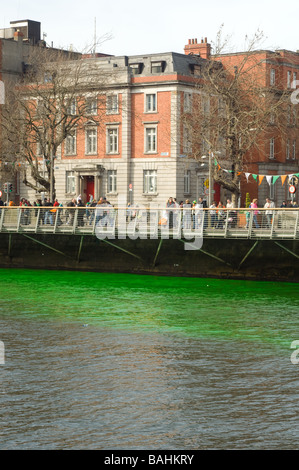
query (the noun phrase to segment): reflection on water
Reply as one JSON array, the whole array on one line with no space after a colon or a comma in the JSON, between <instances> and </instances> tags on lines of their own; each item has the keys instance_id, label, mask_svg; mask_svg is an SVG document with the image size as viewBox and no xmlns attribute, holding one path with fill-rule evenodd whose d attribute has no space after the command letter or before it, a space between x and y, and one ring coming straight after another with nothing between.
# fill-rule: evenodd
<instances>
[{"instance_id":1,"label":"reflection on water","mask_svg":"<svg viewBox=\"0 0 299 470\"><path fill-rule=\"evenodd\" d=\"M0 365L1 431L0 449L248 449L253 448L296 449L298 385L299 366L290 362L290 343L299 337L299 303L298 284L287 284L89 273L56 272L20 270L1 270L0 338L5 344L5 365Z\"/></svg>"}]
</instances>

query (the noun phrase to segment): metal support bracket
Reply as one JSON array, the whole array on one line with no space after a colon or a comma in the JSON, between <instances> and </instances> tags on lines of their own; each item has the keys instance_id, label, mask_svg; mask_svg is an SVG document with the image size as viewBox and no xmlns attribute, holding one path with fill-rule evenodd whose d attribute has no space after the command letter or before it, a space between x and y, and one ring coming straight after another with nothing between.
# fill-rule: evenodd
<instances>
[{"instance_id":1,"label":"metal support bracket","mask_svg":"<svg viewBox=\"0 0 299 470\"><path fill-rule=\"evenodd\" d=\"M298 259L299 259L299 255L298 255L289 249L279 243L275 241L275 245L276 244L280 247L286 251L291 254Z\"/></svg>"},{"instance_id":2,"label":"metal support bracket","mask_svg":"<svg viewBox=\"0 0 299 470\"><path fill-rule=\"evenodd\" d=\"M158 247L156 253L155 257L152 264L152 267L155 267L157 258L161 248L163 241L163 239L160 239Z\"/></svg>"},{"instance_id":3,"label":"metal support bracket","mask_svg":"<svg viewBox=\"0 0 299 470\"><path fill-rule=\"evenodd\" d=\"M122 248L115 244L108 241L109 240L103 239L101 237L100 241L108 244L130 255L142 261L143 261L142 258L135 254L130 252L127 250L123 248Z\"/></svg>"},{"instance_id":4,"label":"metal support bracket","mask_svg":"<svg viewBox=\"0 0 299 470\"><path fill-rule=\"evenodd\" d=\"M46 247L51 250L56 252L66 257L70 258L71 257L62 252L42 242L34 238L29 236L26 234L22 233L22 237L23 236L33 241L38 244L42 244L41 245Z\"/></svg>"},{"instance_id":5,"label":"metal support bracket","mask_svg":"<svg viewBox=\"0 0 299 470\"><path fill-rule=\"evenodd\" d=\"M244 263L247 258L255 248L257 246L258 242L257 240L252 247L251 247L243 258L238 267L239 270L241 266Z\"/></svg>"}]
</instances>

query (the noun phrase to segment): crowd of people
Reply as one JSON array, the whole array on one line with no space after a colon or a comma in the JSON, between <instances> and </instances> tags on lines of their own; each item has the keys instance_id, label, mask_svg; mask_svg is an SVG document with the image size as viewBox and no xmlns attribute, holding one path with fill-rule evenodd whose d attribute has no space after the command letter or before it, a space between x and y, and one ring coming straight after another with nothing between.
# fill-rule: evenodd
<instances>
[{"instance_id":1,"label":"crowd of people","mask_svg":"<svg viewBox=\"0 0 299 470\"><path fill-rule=\"evenodd\" d=\"M25 198L21 198L19 206L23 208L21 215L21 224L30 224L32 215L39 216L39 223L45 225L49 224L54 225L56 219L56 225L72 225L74 220L75 208L82 208L77 215L77 226L93 225L95 218L95 225L112 225L115 216L115 212L112 204L104 196L97 200L92 197L85 205L80 195L65 204L60 203L56 198L54 204L48 199L38 199L32 204ZM180 215L182 213L182 227L185 229L196 229L209 227L213 229L222 229L227 222L229 228L233 228L237 226L238 220L238 214L231 200L227 199L226 204L214 201L208 208L206 200L201 197L192 201L188 199L178 202L176 198L170 197L167 201L161 217L159 221L159 226L167 226L169 228L177 228ZM246 224L245 228L248 228L252 212L253 225L257 228L270 228L272 223L273 215L274 203L270 198L266 198L265 204L259 207L257 199L255 197L248 207L254 211L246 211ZM126 217L127 223L138 216L139 209L138 204L134 204L128 203L126 210ZM298 208L296 201L291 201L287 204L284 200L280 208ZM13 201L5 203L0 199L0 206L16 206ZM35 207L35 211L27 210L31 207ZM266 210L259 211L261 207ZM211 209L208 211L203 209Z\"/></svg>"}]
</instances>

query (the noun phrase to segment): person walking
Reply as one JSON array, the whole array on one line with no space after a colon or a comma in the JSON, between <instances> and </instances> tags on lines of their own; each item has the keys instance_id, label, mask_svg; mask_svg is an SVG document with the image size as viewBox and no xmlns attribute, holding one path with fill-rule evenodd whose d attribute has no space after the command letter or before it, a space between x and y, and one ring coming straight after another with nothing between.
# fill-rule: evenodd
<instances>
[{"instance_id":1,"label":"person walking","mask_svg":"<svg viewBox=\"0 0 299 470\"><path fill-rule=\"evenodd\" d=\"M257 218L258 211L256 210L254 210L253 213L253 221L255 225L256 228L260 228L260 227L258 223ZM253 200L250 205L250 208L256 209L258 208L257 204L257 200L256 198L254 199Z\"/></svg>"},{"instance_id":2,"label":"person walking","mask_svg":"<svg viewBox=\"0 0 299 470\"><path fill-rule=\"evenodd\" d=\"M268 229L270 229L272 224L273 210L271 210L275 207L274 203L269 199L271 198L266 198L266 202L264 206L265 210L266 209L265 213L266 219L266 225Z\"/></svg>"}]
</instances>

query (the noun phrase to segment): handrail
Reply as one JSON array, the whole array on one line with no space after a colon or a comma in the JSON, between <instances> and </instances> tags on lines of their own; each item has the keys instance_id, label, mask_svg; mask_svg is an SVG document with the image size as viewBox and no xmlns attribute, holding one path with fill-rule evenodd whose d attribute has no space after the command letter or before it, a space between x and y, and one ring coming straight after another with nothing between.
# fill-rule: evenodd
<instances>
[{"instance_id":1,"label":"handrail","mask_svg":"<svg viewBox=\"0 0 299 470\"><path fill-rule=\"evenodd\" d=\"M67 234L72 235L83 234L95 236L99 238L135 237L146 238L183 238L190 237L216 238L291 239L299 239L299 208L225 208L163 207L123 206L115 207L110 205L102 204L94 207L58 206L0 206L0 233L28 233Z\"/></svg>"}]
</instances>

